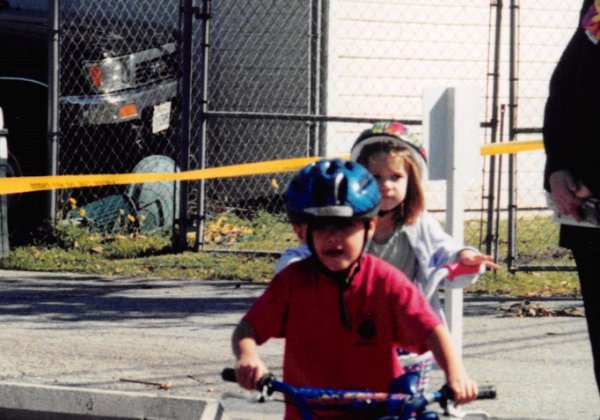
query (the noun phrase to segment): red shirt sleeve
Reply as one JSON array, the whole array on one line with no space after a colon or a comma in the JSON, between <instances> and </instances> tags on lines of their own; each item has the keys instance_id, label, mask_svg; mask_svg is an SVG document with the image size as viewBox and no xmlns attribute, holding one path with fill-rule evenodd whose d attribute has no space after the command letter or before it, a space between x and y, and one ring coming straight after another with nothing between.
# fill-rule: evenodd
<instances>
[{"instance_id":1,"label":"red shirt sleeve","mask_svg":"<svg viewBox=\"0 0 600 420\"><path fill-rule=\"evenodd\" d=\"M252 325L257 337L257 344L261 344L273 337L285 337L286 316L288 304L289 288L289 282L281 273L273 278L263 293L252 305L242 319Z\"/></svg>"}]
</instances>

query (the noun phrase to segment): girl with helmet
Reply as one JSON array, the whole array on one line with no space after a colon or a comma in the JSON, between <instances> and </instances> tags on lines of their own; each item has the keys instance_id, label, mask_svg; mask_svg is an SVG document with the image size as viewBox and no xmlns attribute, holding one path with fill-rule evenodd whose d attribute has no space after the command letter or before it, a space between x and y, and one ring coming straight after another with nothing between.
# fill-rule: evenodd
<instances>
[{"instance_id":1,"label":"girl with helmet","mask_svg":"<svg viewBox=\"0 0 600 420\"><path fill-rule=\"evenodd\" d=\"M458 244L452 237L445 232L435 218L426 211L422 180L426 171L427 155L418 138L410 134L406 126L398 122L379 122L361 133L351 149L351 159L365 166L377 181L382 197L377 223L373 238L366 247L366 251L387 261L395 266L417 285L421 291L426 290L433 273L446 264L457 260L466 265L485 265L492 268L499 268L489 256L482 254L475 249ZM428 381L433 360L430 354L420 355L402 353L403 363L412 370L418 371L421 376L420 389L424 389ZM290 261L308 257L311 251L309 246L303 244L296 248L285 251L276 266L276 272L286 266ZM435 292L429 302L440 318L444 320L443 309L438 296ZM477 277L463 277L463 282L453 282L450 287L464 287Z\"/></svg>"},{"instance_id":2,"label":"girl with helmet","mask_svg":"<svg viewBox=\"0 0 600 420\"><path fill-rule=\"evenodd\" d=\"M496 269L501 267L492 261L492 257L480 253L476 249L459 244L445 232L437 221L425 208L425 197L422 182L426 172L427 155L417 136L409 133L406 126L398 122L377 122L369 129L362 132L351 148L351 160L363 165L373 174L379 185L382 197L374 238L367 244L366 251L376 255L393 264L413 280L421 290L425 290L432 273L446 264L457 260L466 265L483 265ZM275 268L276 274L291 262L310 256L310 248L301 238L302 246L285 250ZM443 320L443 310L436 294L429 303ZM470 283L453 282L452 287L464 287ZM297 233L300 228L292 219L292 226Z\"/></svg>"},{"instance_id":3,"label":"girl with helmet","mask_svg":"<svg viewBox=\"0 0 600 420\"><path fill-rule=\"evenodd\" d=\"M416 283L421 290L425 290L433 272L446 264L457 260L466 265L484 265L491 268L500 268L492 259L473 248L457 243L425 209L425 198L422 181L426 171L427 155L417 136L410 134L406 126L397 122L386 123L380 122L362 133L351 148L351 159L360 163L368 169L378 182L382 196L382 201L375 234L368 251L388 261L397 267ZM435 293L430 301L434 310L444 319L443 311L438 297ZM454 283L450 287L463 287L469 284Z\"/></svg>"},{"instance_id":4,"label":"girl with helmet","mask_svg":"<svg viewBox=\"0 0 600 420\"><path fill-rule=\"evenodd\" d=\"M291 181L286 192L286 204L290 221L300 227L297 231L312 252L312 256L291 264L275 276L235 329L232 339L238 383L244 388L255 389L256 382L268 371L259 356L256 347L272 337L286 338L283 368L283 381L296 386L331 387L343 389L369 389L375 391L387 391L390 381L404 372L395 350L400 346L416 352L432 351L436 359L445 372L450 386L458 397L457 402L465 403L475 399L477 392L477 384L468 377L458 353L453 347L449 332L427 303L418 289L404 274L383 260L364 252L365 247L375 232L375 217L379 209L381 197L376 181L361 164L339 160L322 160L304 167ZM320 412L316 416L347 418L348 413ZM297 418L298 412L289 404L286 408L286 418Z\"/></svg>"}]
</instances>

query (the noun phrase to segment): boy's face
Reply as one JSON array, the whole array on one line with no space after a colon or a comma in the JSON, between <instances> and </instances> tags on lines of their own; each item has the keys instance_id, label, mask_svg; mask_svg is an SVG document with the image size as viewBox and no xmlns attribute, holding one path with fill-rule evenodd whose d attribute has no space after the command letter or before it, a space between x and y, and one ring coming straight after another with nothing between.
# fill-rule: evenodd
<instances>
[{"instance_id":1,"label":"boy's face","mask_svg":"<svg viewBox=\"0 0 600 420\"><path fill-rule=\"evenodd\" d=\"M379 186L382 198L380 209L386 211L394 208L403 202L406 198L409 174L406 168L407 164L396 156L387 154L376 159L369 159L367 168L377 181Z\"/></svg>"},{"instance_id":2,"label":"boy's face","mask_svg":"<svg viewBox=\"0 0 600 420\"><path fill-rule=\"evenodd\" d=\"M326 224L313 227L312 232L314 249L319 259L326 268L332 271L340 271L349 269L358 259L361 254L365 241L372 236L375 228L375 220L369 221L367 232L367 238L365 238L365 222L361 220L350 220L346 222L337 222L334 224Z\"/></svg>"}]
</instances>

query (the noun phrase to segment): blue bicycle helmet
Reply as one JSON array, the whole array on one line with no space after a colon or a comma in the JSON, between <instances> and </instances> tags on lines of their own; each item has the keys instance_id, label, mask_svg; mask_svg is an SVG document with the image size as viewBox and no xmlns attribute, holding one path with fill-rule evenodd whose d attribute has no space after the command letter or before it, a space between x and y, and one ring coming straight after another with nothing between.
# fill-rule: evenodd
<instances>
[{"instance_id":1,"label":"blue bicycle helmet","mask_svg":"<svg viewBox=\"0 0 600 420\"><path fill-rule=\"evenodd\" d=\"M379 188L375 179L363 166L355 162L338 159L323 159L306 166L297 173L291 181L286 192L286 206L289 219L291 223L307 223L322 218L371 219L377 215L381 198Z\"/></svg>"}]
</instances>

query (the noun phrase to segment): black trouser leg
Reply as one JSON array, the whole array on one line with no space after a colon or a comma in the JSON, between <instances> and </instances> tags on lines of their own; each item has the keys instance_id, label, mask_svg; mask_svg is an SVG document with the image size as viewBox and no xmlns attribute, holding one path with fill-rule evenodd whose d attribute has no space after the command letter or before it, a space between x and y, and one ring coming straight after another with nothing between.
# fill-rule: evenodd
<instances>
[{"instance_id":1,"label":"black trouser leg","mask_svg":"<svg viewBox=\"0 0 600 420\"><path fill-rule=\"evenodd\" d=\"M599 249L573 249L573 253L577 266L585 310L586 318L593 357L595 377L599 392L600 392L600 253Z\"/></svg>"}]
</instances>

